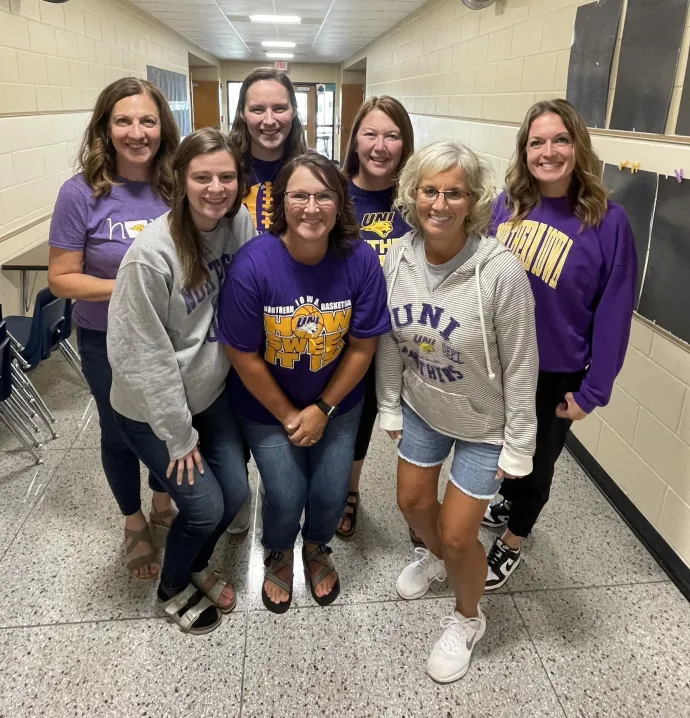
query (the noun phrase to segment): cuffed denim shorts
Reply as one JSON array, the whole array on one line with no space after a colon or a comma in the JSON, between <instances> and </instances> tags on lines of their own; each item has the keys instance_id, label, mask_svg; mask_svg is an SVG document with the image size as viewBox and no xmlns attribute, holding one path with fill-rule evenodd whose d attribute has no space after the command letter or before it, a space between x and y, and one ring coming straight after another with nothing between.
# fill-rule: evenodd
<instances>
[{"instance_id":1,"label":"cuffed denim shorts","mask_svg":"<svg viewBox=\"0 0 690 718\"><path fill-rule=\"evenodd\" d=\"M499 490L501 483L496 477L499 457L502 449L501 445L467 441L447 436L438 432L431 427L408 406L403 403L403 429L398 451L399 457L411 464L421 467L429 467L442 465L454 447L454 452L449 479L460 491L474 498L485 500L491 500Z\"/></svg>"}]
</instances>

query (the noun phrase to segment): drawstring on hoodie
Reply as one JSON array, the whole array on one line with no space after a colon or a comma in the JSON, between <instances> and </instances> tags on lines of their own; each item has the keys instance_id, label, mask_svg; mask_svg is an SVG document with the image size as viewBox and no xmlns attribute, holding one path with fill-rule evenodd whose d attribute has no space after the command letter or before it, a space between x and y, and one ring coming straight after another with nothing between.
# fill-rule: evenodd
<instances>
[{"instance_id":1,"label":"drawstring on hoodie","mask_svg":"<svg viewBox=\"0 0 690 718\"><path fill-rule=\"evenodd\" d=\"M487 336L483 308L480 280L480 262L475 267L475 277L478 300L479 312L485 360L488 377L491 380L495 379L496 375L492 370ZM388 288L387 299L388 306L390 307L393 289L398 275L400 264L404 255L404 251L399 251L393 270L392 279Z\"/></svg>"},{"instance_id":2,"label":"drawstring on hoodie","mask_svg":"<svg viewBox=\"0 0 690 718\"><path fill-rule=\"evenodd\" d=\"M489 379L491 380L495 379L495 374L492 370L485 324L483 309L483 305L480 281L480 264L478 263L475 267L475 276L477 291L479 308L479 312L483 343L486 366Z\"/></svg>"}]
</instances>

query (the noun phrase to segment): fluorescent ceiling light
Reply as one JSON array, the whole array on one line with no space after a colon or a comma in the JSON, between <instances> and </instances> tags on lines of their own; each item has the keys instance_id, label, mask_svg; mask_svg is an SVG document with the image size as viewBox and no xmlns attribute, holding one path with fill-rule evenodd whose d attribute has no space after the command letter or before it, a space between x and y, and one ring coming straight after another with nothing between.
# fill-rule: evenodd
<instances>
[{"instance_id":1,"label":"fluorescent ceiling light","mask_svg":"<svg viewBox=\"0 0 690 718\"><path fill-rule=\"evenodd\" d=\"M297 16L266 15L251 15L249 18L251 22L258 23L288 24L297 24L301 23L301 18Z\"/></svg>"},{"instance_id":2,"label":"fluorescent ceiling light","mask_svg":"<svg viewBox=\"0 0 690 718\"><path fill-rule=\"evenodd\" d=\"M262 41L261 43L263 47L268 48L296 48L296 42L284 41Z\"/></svg>"},{"instance_id":3,"label":"fluorescent ceiling light","mask_svg":"<svg viewBox=\"0 0 690 718\"><path fill-rule=\"evenodd\" d=\"M270 52L266 53L266 57L270 59L293 59L295 54L291 53Z\"/></svg>"}]
</instances>

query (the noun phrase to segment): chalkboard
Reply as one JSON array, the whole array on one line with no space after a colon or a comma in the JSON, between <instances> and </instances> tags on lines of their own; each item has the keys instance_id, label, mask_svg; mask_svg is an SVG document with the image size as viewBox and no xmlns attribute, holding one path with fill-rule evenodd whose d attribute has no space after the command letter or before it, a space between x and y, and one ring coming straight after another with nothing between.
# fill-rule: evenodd
<instances>
[{"instance_id":1,"label":"chalkboard","mask_svg":"<svg viewBox=\"0 0 690 718\"><path fill-rule=\"evenodd\" d=\"M676 134L683 135L690 135L690 55L689 55L687 64L677 123L676 130Z\"/></svg>"},{"instance_id":2,"label":"chalkboard","mask_svg":"<svg viewBox=\"0 0 690 718\"><path fill-rule=\"evenodd\" d=\"M167 98L174 117L177 123L182 138L191 132L191 108L188 93L188 79L186 75L166 70L153 66L147 65L147 79L158 87Z\"/></svg>"},{"instance_id":3,"label":"chalkboard","mask_svg":"<svg viewBox=\"0 0 690 718\"><path fill-rule=\"evenodd\" d=\"M688 0L628 0L610 127L614 129L663 134L665 130L686 19Z\"/></svg>"},{"instance_id":4,"label":"chalkboard","mask_svg":"<svg viewBox=\"0 0 690 718\"><path fill-rule=\"evenodd\" d=\"M690 342L690 181L678 182L675 177L660 176L646 272L638 309L639 313L658 324L686 342Z\"/></svg>"},{"instance_id":5,"label":"chalkboard","mask_svg":"<svg viewBox=\"0 0 690 718\"><path fill-rule=\"evenodd\" d=\"M601 128L605 127L611 68L623 4L623 0L603 0L580 6L577 10L573 42L570 55L566 99L573 104L584 118L588 126Z\"/></svg>"},{"instance_id":6,"label":"chalkboard","mask_svg":"<svg viewBox=\"0 0 690 718\"><path fill-rule=\"evenodd\" d=\"M619 170L618 166L605 164L603 179L605 185L611 192L611 199L621 205L625 209L631 224L636 246L638 262L638 272L635 299L636 308L640 295L650 240L653 213L657 190L658 177L656 173L645 171L638 171L634 173L627 169Z\"/></svg>"}]
</instances>

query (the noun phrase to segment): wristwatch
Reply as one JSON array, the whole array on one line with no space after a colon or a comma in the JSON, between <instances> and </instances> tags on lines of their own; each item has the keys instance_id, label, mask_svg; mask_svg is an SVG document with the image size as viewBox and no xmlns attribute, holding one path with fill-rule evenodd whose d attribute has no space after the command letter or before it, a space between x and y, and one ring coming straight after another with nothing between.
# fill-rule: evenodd
<instances>
[{"instance_id":1,"label":"wristwatch","mask_svg":"<svg viewBox=\"0 0 690 718\"><path fill-rule=\"evenodd\" d=\"M319 397L315 403L318 408L329 418L333 417L338 413L339 409L337 406L331 406L327 403L320 397Z\"/></svg>"}]
</instances>

